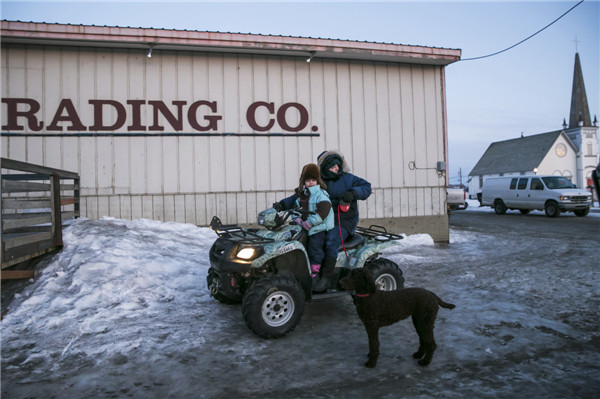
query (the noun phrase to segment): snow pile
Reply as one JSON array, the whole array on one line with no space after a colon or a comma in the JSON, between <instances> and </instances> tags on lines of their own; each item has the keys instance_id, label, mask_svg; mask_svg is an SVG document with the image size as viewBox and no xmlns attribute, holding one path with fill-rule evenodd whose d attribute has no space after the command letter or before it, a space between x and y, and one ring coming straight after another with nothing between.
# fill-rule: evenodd
<instances>
[{"instance_id":1,"label":"snow pile","mask_svg":"<svg viewBox=\"0 0 600 399\"><path fill-rule=\"evenodd\" d=\"M148 336L145 329L160 330L163 326L154 324L153 320L164 319L165 312L188 308L190 304L208 299L205 281L208 264L208 250L217 235L211 230L187 224L168 223L146 220L127 221L109 218L98 221L79 219L64 231L64 248L41 270L33 283L21 294L17 294L2 324L3 361L10 362L11 349L16 349L13 355L20 356L18 349L33 341L44 342L25 362L44 363L52 359L66 359L70 353L84 352L86 356L122 356L138 347Z\"/></svg>"}]
</instances>

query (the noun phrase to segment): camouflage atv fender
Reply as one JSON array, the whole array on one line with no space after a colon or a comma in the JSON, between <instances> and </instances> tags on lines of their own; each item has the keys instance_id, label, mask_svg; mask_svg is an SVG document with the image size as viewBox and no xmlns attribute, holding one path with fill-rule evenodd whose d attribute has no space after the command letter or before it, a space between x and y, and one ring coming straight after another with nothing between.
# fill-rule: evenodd
<instances>
[{"instance_id":1,"label":"camouflage atv fender","mask_svg":"<svg viewBox=\"0 0 600 399\"><path fill-rule=\"evenodd\" d=\"M310 264L307 253L301 242L295 241L274 242L264 246L265 253L251 263L251 268L262 268L268 261L273 261L274 268L276 269L278 274L288 274L293 275L295 279L299 282L303 289L308 300L311 298L312 286Z\"/></svg>"},{"instance_id":2,"label":"camouflage atv fender","mask_svg":"<svg viewBox=\"0 0 600 399\"><path fill-rule=\"evenodd\" d=\"M306 267L307 273L310 274L310 265L309 261L308 256L304 247L300 242L296 241L289 241L277 242L278 241L265 245L264 248L265 253L261 256L253 261L252 260L251 267L254 268L261 268L270 260L281 256L296 250L300 250L303 254L306 261L305 263Z\"/></svg>"},{"instance_id":3,"label":"camouflage atv fender","mask_svg":"<svg viewBox=\"0 0 600 399\"><path fill-rule=\"evenodd\" d=\"M348 259L343 251L339 253L337 258L336 267L341 267L350 269L359 267L363 267L367 260L374 255L381 252L389 247L403 245L397 241L386 241L368 240L364 245L357 249L348 251Z\"/></svg>"}]
</instances>

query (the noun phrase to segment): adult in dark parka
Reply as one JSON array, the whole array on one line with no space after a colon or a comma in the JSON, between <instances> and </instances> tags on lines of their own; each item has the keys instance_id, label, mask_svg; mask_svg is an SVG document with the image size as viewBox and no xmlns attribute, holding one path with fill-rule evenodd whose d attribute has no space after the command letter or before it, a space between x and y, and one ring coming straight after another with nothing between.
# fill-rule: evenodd
<instances>
[{"instance_id":1,"label":"adult in dark parka","mask_svg":"<svg viewBox=\"0 0 600 399\"><path fill-rule=\"evenodd\" d=\"M371 195L371 184L367 181L350 173L350 169L342 153L338 151L325 151L317 157L317 163L320 168L321 176L327 187L334 212L335 226L327 235L324 260L321 267L321 273L313 285L313 291L321 292L333 287L336 261L341 240L346 240L355 230L359 220L359 213L357 200L365 200ZM292 208L297 196L295 194L280 201L281 207L285 209ZM338 205L345 205L350 204L348 211L338 213Z\"/></svg>"}]
</instances>

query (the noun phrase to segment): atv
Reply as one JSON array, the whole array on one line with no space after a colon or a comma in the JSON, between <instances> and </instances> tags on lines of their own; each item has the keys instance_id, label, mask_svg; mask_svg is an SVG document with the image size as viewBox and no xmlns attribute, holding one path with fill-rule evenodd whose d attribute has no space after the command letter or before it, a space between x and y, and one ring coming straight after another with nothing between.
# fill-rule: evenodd
<instances>
[{"instance_id":1,"label":"atv","mask_svg":"<svg viewBox=\"0 0 600 399\"><path fill-rule=\"evenodd\" d=\"M306 212L298 208L277 212L273 207L258 213L258 224L264 228L242 228L236 225L223 225L217 216L213 217L210 227L217 233L218 237L210 249L210 266L207 277L207 283L211 296L225 304L242 304L243 318L248 328L257 335L264 338L279 338L293 330L299 323L304 311L305 303L313 300L354 294L343 289L336 283L354 268L367 267L372 271L380 290L393 290L403 288L404 280L402 272L396 263L379 257L381 251L394 245L399 245L403 236L389 233L382 226L372 226L368 228L357 227L356 232L341 245L336 264L335 288L322 293L313 293L310 264L306 249L308 232L293 221L298 217L306 219Z\"/></svg>"}]
</instances>

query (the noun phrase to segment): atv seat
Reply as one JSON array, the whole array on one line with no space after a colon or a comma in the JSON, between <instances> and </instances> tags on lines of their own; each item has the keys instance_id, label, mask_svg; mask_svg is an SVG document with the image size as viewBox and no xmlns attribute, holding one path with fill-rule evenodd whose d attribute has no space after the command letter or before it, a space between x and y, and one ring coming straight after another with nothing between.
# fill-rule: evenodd
<instances>
[{"instance_id":1,"label":"atv seat","mask_svg":"<svg viewBox=\"0 0 600 399\"><path fill-rule=\"evenodd\" d=\"M353 233L355 234L351 235L344 241L344 246L341 245L339 246L338 251L343 251L345 245L345 249L347 250L355 248L361 245L364 241L364 237L357 233Z\"/></svg>"}]
</instances>

